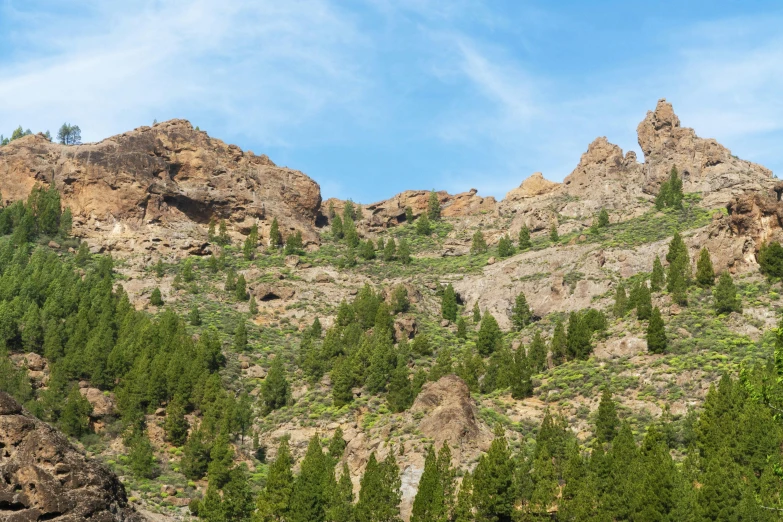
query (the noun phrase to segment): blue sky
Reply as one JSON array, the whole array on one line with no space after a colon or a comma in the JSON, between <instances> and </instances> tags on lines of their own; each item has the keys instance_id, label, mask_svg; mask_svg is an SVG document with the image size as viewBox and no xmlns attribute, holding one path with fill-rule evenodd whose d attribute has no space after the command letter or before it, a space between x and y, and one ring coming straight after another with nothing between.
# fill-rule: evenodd
<instances>
[{"instance_id":1,"label":"blue sky","mask_svg":"<svg viewBox=\"0 0 783 522\"><path fill-rule=\"evenodd\" d=\"M783 168L783 4L779 2L678 1L638 2L427 0L190 0L124 1L0 0L0 132L8 135L15 126L54 132L65 121L80 125L84 141L94 141L158 120L185 118L224 141L270 156L278 164L302 170L321 184L323 195L373 202L407 189L445 189L455 193L477 187L480 194L501 197L535 170L558 182L570 172L596 136L606 136L625 150L638 150L635 127L662 96L671 101L683 124L704 137L714 137L738 155L779 171Z\"/></svg>"}]
</instances>

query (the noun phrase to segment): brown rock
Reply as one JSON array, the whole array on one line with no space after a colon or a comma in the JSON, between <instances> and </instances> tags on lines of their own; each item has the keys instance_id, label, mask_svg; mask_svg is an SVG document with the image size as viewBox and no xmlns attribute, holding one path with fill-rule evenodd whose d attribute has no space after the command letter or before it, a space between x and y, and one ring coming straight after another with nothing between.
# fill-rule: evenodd
<instances>
[{"instance_id":1,"label":"brown rock","mask_svg":"<svg viewBox=\"0 0 783 522\"><path fill-rule=\"evenodd\" d=\"M535 172L523 181L519 187L508 192L503 201L518 201L538 196L552 192L560 186L560 183L553 182L545 179L541 172Z\"/></svg>"},{"instance_id":2,"label":"brown rock","mask_svg":"<svg viewBox=\"0 0 783 522\"><path fill-rule=\"evenodd\" d=\"M92 408L91 418L100 418L106 416L117 414L116 405L113 394L106 395L100 390L96 388L80 388L81 395L91 404Z\"/></svg>"},{"instance_id":3,"label":"brown rock","mask_svg":"<svg viewBox=\"0 0 783 522\"><path fill-rule=\"evenodd\" d=\"M412 339L418 331L417 323L415 317L406 315L395 318L394 324L394 334L395 340L399 342L403 339Z\"/></svg>"},{"instance_id":4,"label":"brown rock","mask_svg":"<svg viewBox=\"0 0 783 522\"><path fill-rule=\"evenodd\" d=\"M33 135L17 140L0 150L0 184L7 202L26 199L35 183L46 185L53 181L62 194L63 205L71 208L74 214L74 230L77 236L90 238L90 243L118 252L165 248L199 251L206 240L206 227L211 218L228 220L230 234L248 233L253 224L258 222L262 238L267 236L273 218L277 218L284 235L300 229L306 242L318 242L315 222L319 215L321 198L319 185L300 172L277 166L265 156L257 156L197 131L186 120L172 120L150 127L144 127L91 144L66 146L51 142L40 135ZM153 229L162 241L153 242L149 236Z\"/></svg>"},{"instance_id":5,"label":"brown rock","mask_svg":"<svg viewBox=\"0 0 783 522\"><path fill-rule=\"evenodd\" d=\"M300 259L298 255L287 255L285 258L285 265L290 268L296 268L299 264L300 263Z\"/></svg>"},{"instance_id":6,"label":"brown rock","mask_svg":"<svg viewBox=\"0 0 783 522\"><path fill-rule=\"evenodd\" d=\"M327 274L323 272L319 272L315 277L315 282L318 283L327 283L332 282L332 278Z\"/></svg>"},{"instance_id":7,"label":"brown rock","mask_svg":"<svg viewBox=\"0 0 783 522\"><path fill-rule=\"evenodd\" d=\"M261 284L254 289L253 292L258 302L278 300L289 300L293 298L296 292L293 288L282 285Z\"/></svg>"},{"instance_id":8,"label":"brown rock","mask_svg":"<svg viewBox=\"0 0 783 522\"><path fill-rule=\"evenodd\" d=\"M466 384L457 375L447 375L437 381L425 384L410 410L414 415L418 413L424 414L418 425L419 430L426 436L435 440L435 447L440 447L445 441L453 448L458 448L466 444L473 444L486 441L491 436L488 429L480 424L477 418L477 409Z\"/></svg>"},{"instance_id":9,"label":"brown rock","mask_svg":"<svg viewBox=\"0 0 783 522\"><path fill-rule=\"evenodd\" d=\"M492 265L496 263L496 258L494 257L490 257L487 261L487 265Z\"/></svg>"},{"instance_id":10,"label":"brown rock","mask_svg":"<svg viewBox=\"0 0 783 522\"><path fill-rule=\"evenodd\" d=\"M82 520L105 521L141 522L145 519L128 504L124 488L117 477L102 464L85 457L69 443L65 437L51 427L29 415L7 394L0 392L0 445L3 449L0 466L0 518L8 521L49 520L78 521Z\"/></svg>"},{"instance_id":11,"label":"brown rock","mask_svg":"<svg viewBox=\"0 0 783 522\"><path fill-rule=\"evenodd\" d=\"M450 322L448 319L443 319L442 321L441 319L440 326L444 328L445 328L449 326Z\"/></svg>"}]
</instances>

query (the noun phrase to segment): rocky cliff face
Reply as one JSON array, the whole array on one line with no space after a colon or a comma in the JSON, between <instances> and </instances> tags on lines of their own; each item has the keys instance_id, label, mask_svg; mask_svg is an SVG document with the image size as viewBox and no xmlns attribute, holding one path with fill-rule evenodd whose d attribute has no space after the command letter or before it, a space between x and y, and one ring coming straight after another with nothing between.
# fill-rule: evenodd
<instances>
[{"instance_id":1,"label":"rocky cliff face","mask_svg":"<svg viewBox=\"0 0 783 522\"><path fill-rule=\"evenodd\" d=\"M317 242L315 225L321 201L319 185L300 172L277 166L265 156L257 156L197 131L186 120L172 120L149 127L143 127L93 144L65 146L49 142L40 135L26 136L0 149L0 189L5 202L25 199L36 182L46 186L53 182L63 195L63 203L73 210L75 233L116 252L173 249L197 252L204 247L209 219L227 219L230 233L247 233L254 222L258 222L262 238L266 237L273 218L279 219L283 234L300 229L306 241Z\"/></svg>"},{"instance_id":2,"label":"rocky cliff face","mask_svg":"<svg viewBox=\"0 0 783 522\"><path fill-rule=\"evenodd\" d=\"M85 457L54 429L26 413L16 401L4 392L0 392L0 520L11 522L24 522L38 520L53 520L67 522L90 520L98 522L141 522L146 520L128 505L124 488L116 476L102 465Z\"/></svg>"}]
</instances>

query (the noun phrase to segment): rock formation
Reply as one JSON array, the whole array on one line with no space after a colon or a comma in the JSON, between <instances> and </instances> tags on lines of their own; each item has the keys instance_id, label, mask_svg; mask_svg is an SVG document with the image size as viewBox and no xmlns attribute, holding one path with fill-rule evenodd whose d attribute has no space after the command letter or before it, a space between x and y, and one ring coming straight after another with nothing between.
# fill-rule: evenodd
<instances>
[{"instance_id":1,"label":"rock formation","mask_svg":"<svg viewBox=\"0 0 783 522\"><path fill-rule=\"evenodd\" d=\"M73 522L88 520L99 522L139 522L146 520L128 505L124 488L117 477L103 465L87 458L69 443L64 436L51 427L27 414L15 400L4 392L0 392L0 520L11 522L50 520Z\"/></svg>"},{"instance_id":2,"label":"rock formation","mask_svg":"<svg viewBox=\"0 0 783 522\"><path fill-rule=\"evenodd\" d=\"M535 172L523 181L519 187L508 192L503 201L508 202L514 202L521 201L525 199L540 196L556 190L561 184L546 180L541 172Z\"/></svg>"},{"instance_id":3,"label":"rock formation","mask_svg":"<svg viewBox=\"0 0 783 522\"><path fill-rule=\"evenodd\" d=\"M0 149L0 189L5 202L25 199L36 183L47 185L53 182L62 193L63 203L74 211L74 233L113 251L164 250L168 247L198 253L207 241L206 232L210 219L226 219L231 233L247 233L254 222L258 222L262 238L266 237L273 218L278 218L284 236L294 230L301 230L306 241L317 242L315 226L321 201L319 185L300 172L277 166L270 160L208 136L205 132L196 130L186 120L172 120L149 127L144 127L92 144L66 146L50 142L41 135L32 135L16 140Z\"/></svg>"}]
</instances>

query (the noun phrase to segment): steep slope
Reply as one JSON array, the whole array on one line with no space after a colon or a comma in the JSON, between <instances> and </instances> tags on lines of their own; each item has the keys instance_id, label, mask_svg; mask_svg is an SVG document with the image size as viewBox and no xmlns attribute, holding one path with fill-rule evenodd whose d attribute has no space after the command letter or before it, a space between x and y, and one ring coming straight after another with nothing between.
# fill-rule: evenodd
<instances>
[{"instance_id":1,"label":"steep slope","mask_svg":"<svg viewBox=\"0 0 783 522\"><path fill-rule=\"evenodd\" d=\"M270 160L208 136L205 132L196 130L186 120L172 120L149 127L144 127L92 144L66 146L49 142L41 135L32 135L14 141L0 149L0 189L5 202L25 199L34 185L54 183L63 196L63 203L74 211L74 233L110 250L124 253L174 249L198 253L207 243L207 226L211 219L227 219L230 233L248 232L253 223L258 222L261 236L266 238L273 218L279 219L284 236L294 230L301 230L306 241L317 242L315 225L321 201L319 185L300 172L277 166Z\"/></svg>"},{"instance_id":2,"label":"steep slope","mask_svg":"<svg viewBox=\"0 0 783 522\"><path fill-rule=\"evenodd\" d=\"M0 520L15 522L35 520L51 520L73 522L89 519L100 522L141 522L146 519L128 505L124 489L118 478L104 466L88 459L73 447L62 434L25 412L17 402L6 393L0 391L0 486Z\"/></svg>"}]
</instances>

